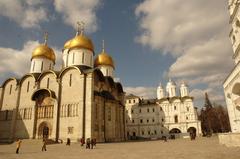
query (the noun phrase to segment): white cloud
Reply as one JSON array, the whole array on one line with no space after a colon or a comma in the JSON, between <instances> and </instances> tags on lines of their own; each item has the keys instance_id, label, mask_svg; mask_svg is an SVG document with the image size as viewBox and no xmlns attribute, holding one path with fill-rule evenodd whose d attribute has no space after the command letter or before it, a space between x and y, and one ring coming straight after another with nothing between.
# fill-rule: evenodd
<instances>
[{"instance_id":1,"label":"white cloud","mask_svg":"<svg viewBox=\"0 0 240 159\"><path fill-rule=\"evenodd\" d=\"M25 28L39 27L39 24L44 21L46 21L48 20L46 11L40 4L44 3L43 2L43 1L23 0L1 0L0 3L0 15L3 16L4 16L17 23L22 27Z\"/></svg>"},{"instance_id":2,"label":"white cloud","mask_svg":"<svg viewBox=\"0 0 240 159\"><path fill-rule=\"evenodd\" d=\"M124 91L128 94L132 94L136 95L140 97L147 98L156 98L156 88L152 87L143 87L139 86L141 87L124 87Z\"/></svg>"},{"instance_id":3,"label":"white cloud","mask_svg":"<svg viewBox=\"0 0 240 159\"><path fill-rule=\"evenodd\" d=\"M35 41L29 41L24 44L22 49L20 50L18 50L10 48L0 48L0 72L1 72L0 77L0 81L2 81L10 77L11 76L21 77L23 75L29 72L30 68L32 51L39 45L39 42ZM57 49L53 47L53 49L57 58L56 65L56 70L59 70L61 67L61 56L60 49Z\"/></svg>"},{"instance_id":4,"label":"white cloud","mask_svg":"<svg viewBox=\"0 0 240 159\"><path fill-rule=\"evenodd\" d=\"M135 11L136 15L139 19L141 34L135 39L141 44L150 46L152 49L161 51L172 54L176 59L175 63L172 64L168 71L169 76L189 81L189 83L195 85L202 84L206 84L209 89L214 89L209 93L213 93L216 100L223 100L222 89L222 82L232 68L233 66L233 62L231 58L232 52L230 41L228 38L229 26L228 22L229 16L227 8L227 2L224 0L185 0L184 2L180 0L146 0L138 5Z\"/></svg>"},{"instance_id":5,"label":"white cloud","mask_svg":"<svg viewBox=\"0 0 240 159\"><path fill-rule=\"evenodd\" d=\"M78 21L82 21L84 22L86 26L85 27L88 32L93 32L97 30L97 25L96 10L100 5L100 0L71 0L66 2L66 0L54 0L54 4L56 11L62 14L62 17L65 23L75 28L76 26L76 22Z\"/></svg>"}]
</instances>

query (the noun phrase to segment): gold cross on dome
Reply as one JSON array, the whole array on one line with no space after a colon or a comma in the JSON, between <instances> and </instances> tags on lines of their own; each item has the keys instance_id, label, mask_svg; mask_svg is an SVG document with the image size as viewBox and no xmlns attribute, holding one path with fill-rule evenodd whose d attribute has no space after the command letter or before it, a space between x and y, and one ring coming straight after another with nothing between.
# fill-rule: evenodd
<instances>
[{"instance_id":1,"label":"gold cross on dome","mask_svg":"<svg viewBox=\"0 0 240 159\"><path fill-rule=\"evenodd\" d=\"M44 44L47 45L48 37L48 32L44 32Z\"/></svg>"},{"instance_id":2,"label":"gold cross on dome","mask_svg":"<svg viewBox=\"0 0 240 159\"><path fill-rule=\"evenodd\" d=\"M86 24L82 21L79 22L78 20L77 25L77 35L78 35L80 34L78 33L83 34L84 30L84 25Z\"/></svg>"},{"instance_id":3,"label":"gold cross on dome","mask_svg":"<svg viewBox=\"0 0 240 159\"><path fill-rule=\"evenodd\" d=\"M102 52L106 51L105 50L105 42L106 41L102 40Z\"/></svg>"}]
</instances>

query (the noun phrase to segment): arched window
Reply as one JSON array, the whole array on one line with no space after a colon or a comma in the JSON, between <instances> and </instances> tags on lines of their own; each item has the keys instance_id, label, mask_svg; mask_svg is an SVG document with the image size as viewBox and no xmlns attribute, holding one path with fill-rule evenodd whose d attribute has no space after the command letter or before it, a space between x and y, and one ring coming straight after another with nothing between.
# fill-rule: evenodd
<instances>
[{"instance_id":1,"label":"arched window","mask_svg":"<svg viewBox=\"0 0 240 159\"><path fill-rule=\"evenodd\" d=\"M28 80L27 87L27 92L29 92L29 88L30 82Z\"/></svg>"},{"instance_id":2,"label":"arched window","mask_svg":"<svg viewBox=\"0 0 240 159\"><path fill-rule=\"evenodd\" d=\"M43 69L43 62L42 60L41 67L41 72Z\"/></svg>"}]
</instances>

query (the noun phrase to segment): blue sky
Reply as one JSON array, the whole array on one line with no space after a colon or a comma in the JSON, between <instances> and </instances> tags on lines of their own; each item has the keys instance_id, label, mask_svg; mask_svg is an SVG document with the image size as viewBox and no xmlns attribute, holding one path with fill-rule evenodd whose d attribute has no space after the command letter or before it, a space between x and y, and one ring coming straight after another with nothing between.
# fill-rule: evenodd
<instances>
[{"instance_id":1,"label":"blue sky","mask_svg":"<svg viewBox=\"0 0 240 159\"><path fill-rule=\"evenodd\" d=\"M64 43L75 35L76 21L85 21L85 34L91 38L94 44L96 55L101 51L101 42L104 38L106 51L113 57L116 65L116 77L119 78L127 93L134 93L140 96L152 98L156 96L156 88L160 81L165 85L169 77L173 78L178 84L184 80L189 84L191 93L196 99L198 106L203 105L203 92L209 92L210 98L214 101L224 103L222 84L223 81L233 66L231 45L228 36L230 28L228 22L229 14L227 8L227 2L223 0L188 0L184 1L178 0L124 0L120 1L114 0L70 0L66 2L63 0L40 1L28 0L0 0L0 58L2 59L0 63L0 82L11 76L15 76L19 77L29 71L31 54L33 50L38 44L43 42L43 31L49 31L49 45L54 48L59 60L58 65L60 64L61 53Z\"/></svg>"}]
</instances>

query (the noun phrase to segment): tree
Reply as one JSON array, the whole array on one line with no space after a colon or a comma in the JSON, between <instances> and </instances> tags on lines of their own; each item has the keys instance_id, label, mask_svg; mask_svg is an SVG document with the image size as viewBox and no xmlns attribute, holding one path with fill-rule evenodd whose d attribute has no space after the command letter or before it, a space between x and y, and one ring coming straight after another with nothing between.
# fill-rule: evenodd
<instances>
[{"instance_id":1,"label":"tree","mask_svg":"<svg viewBox=\"0 0 240 159\"><path fill-rule=\"evenodd\" d=\"M207 93L205 93L205 102L204 106L201 110L199 117L199 118L201 121L201 123L203 135L210 135L213 133L226 132L230 131L230 127L228 115L226 108L219 104L214 103L212 104L209 98Z\"/></svg>"}]
</instances>

